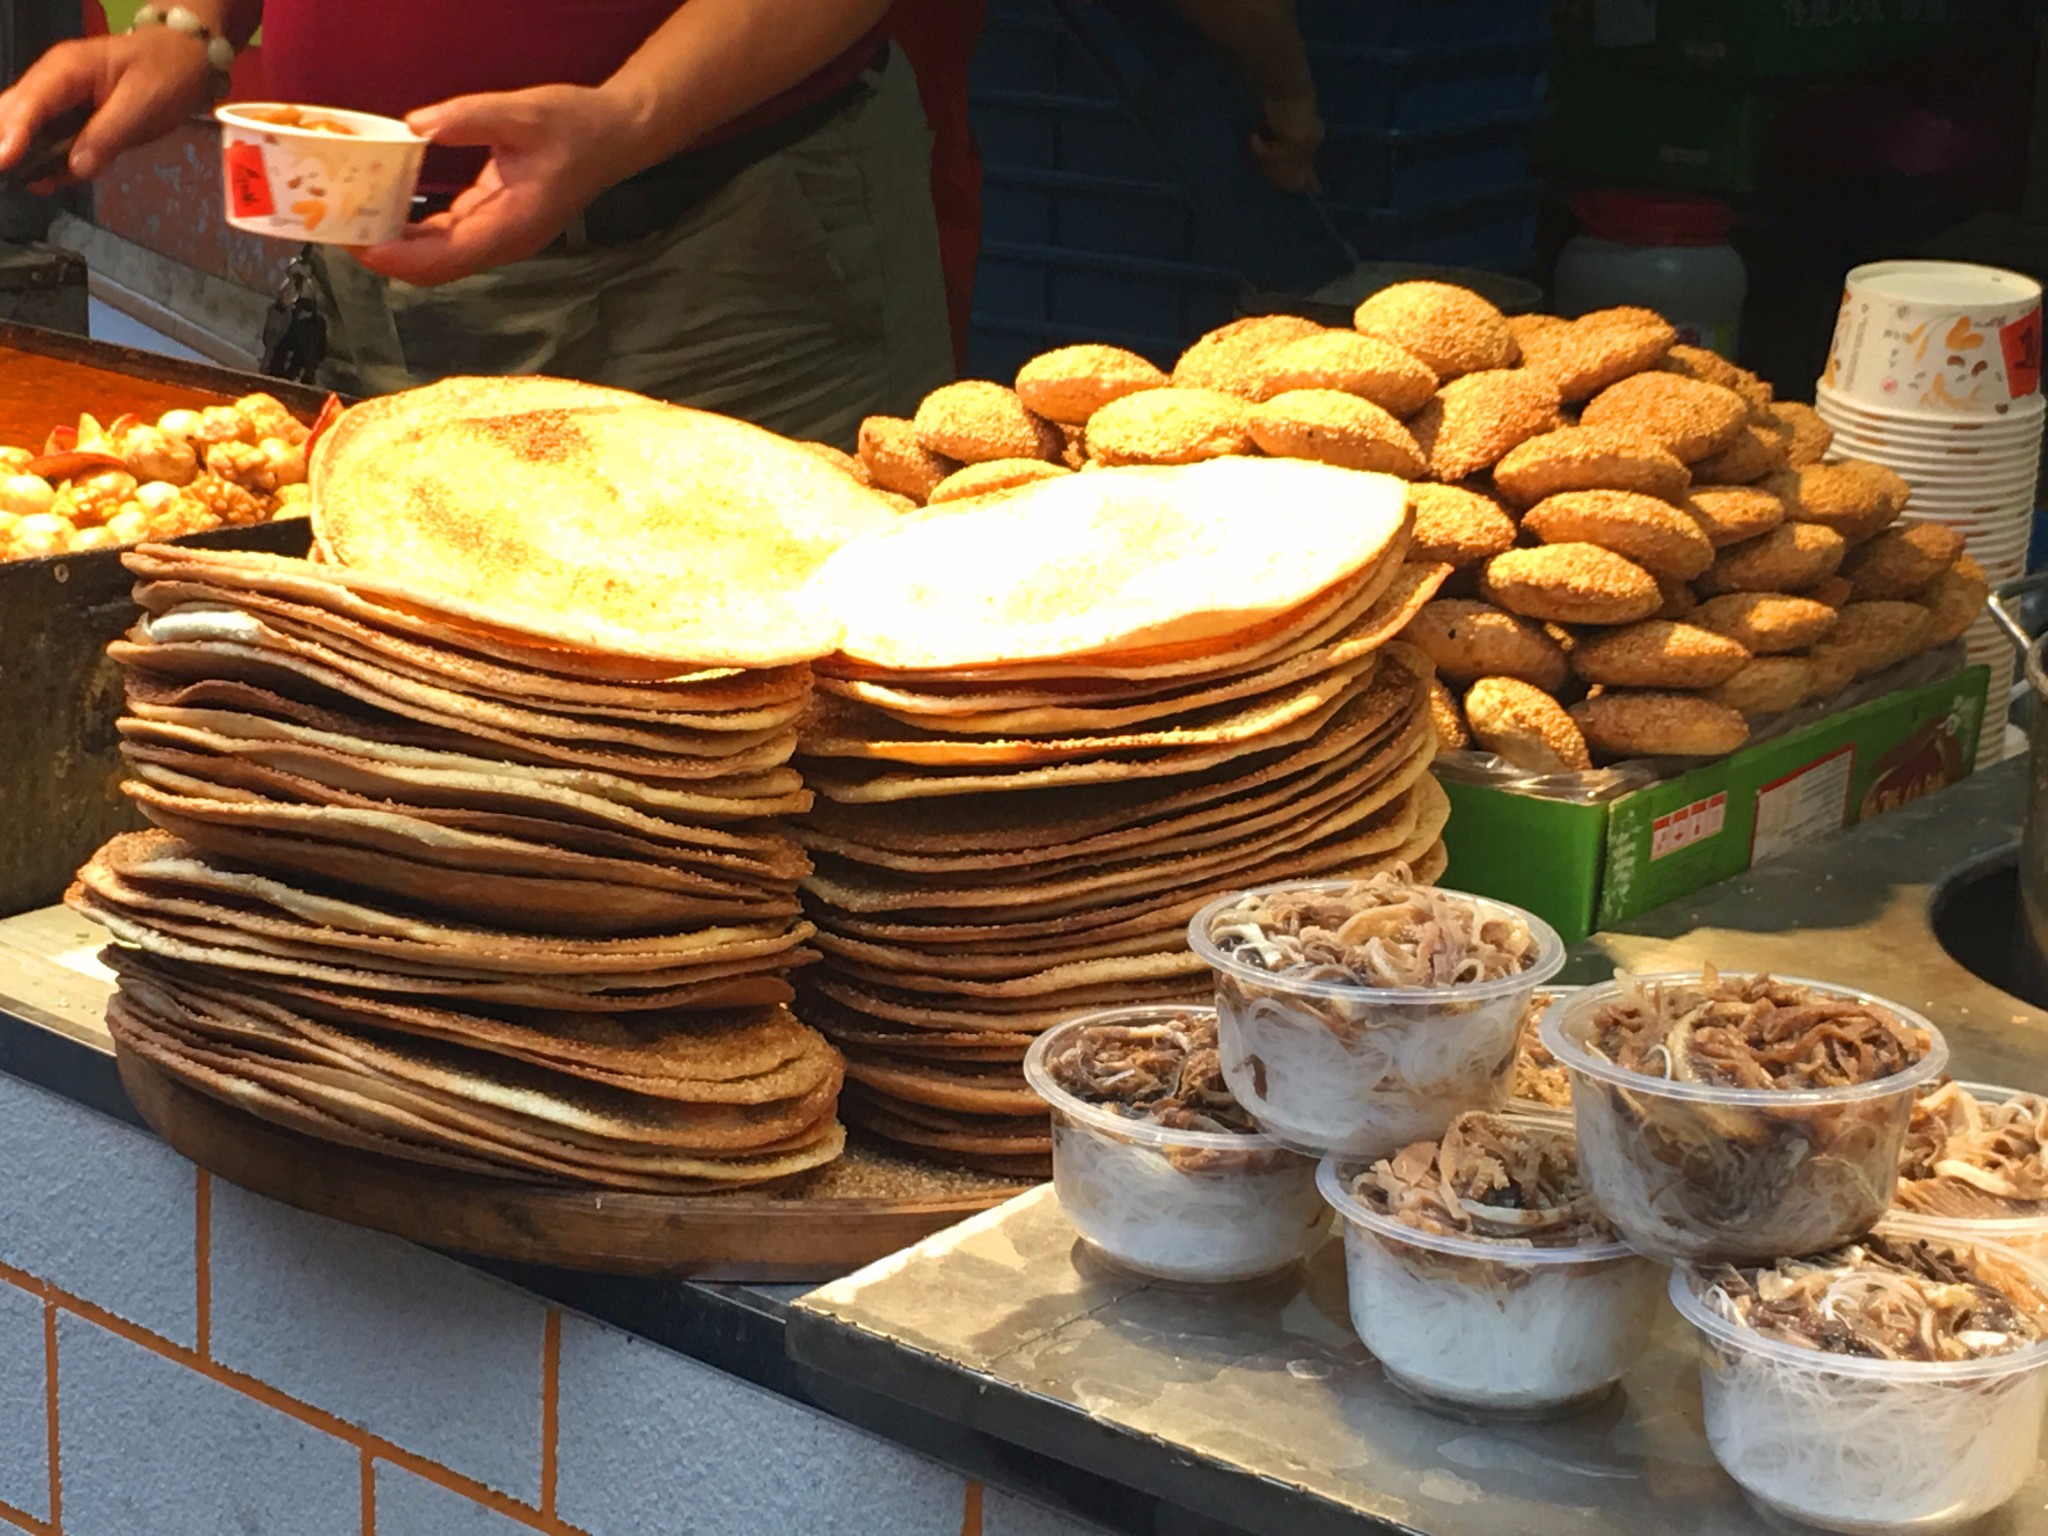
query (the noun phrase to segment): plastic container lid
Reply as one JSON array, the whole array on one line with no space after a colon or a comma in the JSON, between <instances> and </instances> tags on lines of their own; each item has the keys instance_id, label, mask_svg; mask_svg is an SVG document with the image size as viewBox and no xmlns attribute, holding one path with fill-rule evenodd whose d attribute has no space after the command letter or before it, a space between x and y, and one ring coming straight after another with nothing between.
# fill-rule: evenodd
<instances>
[{"instance_id":1,"label":"plastic container lid","mask_svg":"<svg viewBox=\"0 0 2048 1536\"><path fill-rule=\"evenodd\" d=\"M1619 1239L1599 1239L1571 1245L1539 1247L1526 1241L1428 1232L1376 1211L1351 1191L1352 1179L1371 1165L1369 1160L1330 1155L1318 1163L1317 1186L1325 1202L1348 1222L1388 1240L1452 1256L1531 1268L1611 1262L1636 1256L1636 1250ZM1530 1115L1516 1115L1509 1118L1540 1119Z\"/></svg>"},{"instance_id":2,"label":"plastic container lid","mask_svg":"<svg viewBox=\"0 0 2048 1536\"><path fill-rule=\"evenodd\" d=\"M1735 216L1732 206L1718 199L1668 192L1607 190L1583 193L1569 200L1570 209L1592 235L1620 244L1657 247L1709 247L1725 244Z\"/></svg>"}]
</instances>

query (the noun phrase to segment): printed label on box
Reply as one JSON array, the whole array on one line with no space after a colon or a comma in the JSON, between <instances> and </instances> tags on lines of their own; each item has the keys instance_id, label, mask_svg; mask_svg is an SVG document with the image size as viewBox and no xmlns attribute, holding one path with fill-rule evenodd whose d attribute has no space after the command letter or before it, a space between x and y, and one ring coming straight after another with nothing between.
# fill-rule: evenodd
<instances>
[{"instance_id":1,"label":"printed label on box","mask_svg":"<svg viewBox=\"0 0 2048 1536\"><path fill-rule=\"evenodd\" d=\"M1848 823L1855 754L1854 745L1846 745L1817 760L1757 789L1750 862L1757 863L1840 830Z\"/></svg>"},{"instance_id":2,"label":"printed label on box","mask_svg":"<svg viewBox=\"0 0 2048 1536\"><path fill-rule=\"evenodd\" d=\"M230 206L233 216L243 218L262 217L275 214L275 201L268 181L261 145L247 141L239 141L226 146L225 159Z\"/></svg>"},{"instance_id":3,"label":"printed label on box","mask_svg":"<svg viewBox=\"0 0 2048 1536\"><path fill-rule=\"evenodd\" d=\"M1654 862L1720 833L1725 825L1727 797L1725 793L1717 793L1653 820L1650 859Z\"/></svg>"}]
</instances>

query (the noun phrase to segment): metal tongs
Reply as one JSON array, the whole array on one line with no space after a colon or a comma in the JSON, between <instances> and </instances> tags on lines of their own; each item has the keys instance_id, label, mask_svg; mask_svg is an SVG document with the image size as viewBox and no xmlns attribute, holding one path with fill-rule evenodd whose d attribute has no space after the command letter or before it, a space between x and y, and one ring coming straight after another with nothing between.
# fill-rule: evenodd
<instances>
[{"instance_id":1,"label":"metal tongs","mask_svg":"<svg viewBox=\"0 0 2048 1536\"><path fill-rule=\"evenodd\" d=\"M16 165L0 173L0 191L23 191L39 183L52 180L65 174L76 139L93 114L90 106L73 109L43 124Z\"/></svg>"}]
</instances>

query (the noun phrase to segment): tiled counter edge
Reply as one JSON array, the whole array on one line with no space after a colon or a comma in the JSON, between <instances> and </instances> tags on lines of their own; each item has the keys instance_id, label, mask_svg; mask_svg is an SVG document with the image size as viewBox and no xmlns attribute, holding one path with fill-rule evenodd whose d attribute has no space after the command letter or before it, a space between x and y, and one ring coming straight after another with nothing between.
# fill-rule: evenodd
<instances>
[{"instance_id":1,"label":"tiled counter edge","mask_svg":"<svg viewBox=\"0 0 2048 1536\"><path fill-rule=\"evenodd\" d=\"M1103 1529L991 1486L990 1478L1146 1533L1155 1528L1152 1506L1129 1491L882 1397L818 1381L834 1412L813 1407L813 1382L784 1355L779 1299L749 1288L485 1268L291 1209L210 1178L141 1128L104 1051L0 1010L0 1527L49 1536L206 1536L242 1528L276 1536L512 1536L519 1531L621 1536L1101 1536Z\"/></svg>"}]
</instances>

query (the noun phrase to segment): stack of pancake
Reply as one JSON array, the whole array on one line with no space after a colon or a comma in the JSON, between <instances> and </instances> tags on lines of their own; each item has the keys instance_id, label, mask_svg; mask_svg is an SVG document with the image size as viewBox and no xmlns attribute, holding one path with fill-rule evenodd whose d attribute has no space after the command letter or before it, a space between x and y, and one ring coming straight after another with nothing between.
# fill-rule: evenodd
<instances>
[{"instance_id":1,"label":"stack of pancake","mask_svg":"<svg viewBox=\"0 0 2048 1536\"><path fill-rule=\"evenodd\" d=\"M1353 877L1404 864L1425 879L1441 873L1445 798L1427 771L1435 749L1426 659L1391 640L1446 576L1448 567L1403 564L1411 520L1399 482L1301 462L1227 460L1194 466L1107 471L1038 483L861 541L824 565L815 589L847 623L841 654L818 664L818 704L803 733L800 764L818 802L792 828L817 863L803 887L825 961L799 976L799 1010L847 1055L846 1118L902 1144L997 1172L1041 1173L1051 1150L1046 1116L1019 1069L1035 1034L1090 1008L1206 998L1209 974L1184 946L1184 925L1204 900L1233 887L1312 876Z\"/></svg>"},{"instance_id":2,"label":"stack of pancake","mask_svg":"<svg viewBox=\"0 0 2048 1536\"><path fill-rule=\"evenodd\" d=\"M316 532L325 563L148 546L129 557L144 618L113 651L127 678L129 791L158 830L116 838L87 865L67 899L111 930L120 989L108 1016L118 1044L196 1091L307 1134L413 1161L503 1177L660 1192L708 1191L782 1178L838 1156L839 1056L790 1013L789 969L813 958L796 891L809 863L778 823L809 803L789 760L812 692L808 662L839 634L796 594L827 553L893 514L841 474L795 446L733 423L552 381L460 382L359 407L315 456Z\"/></svg>"}]
</instances>

